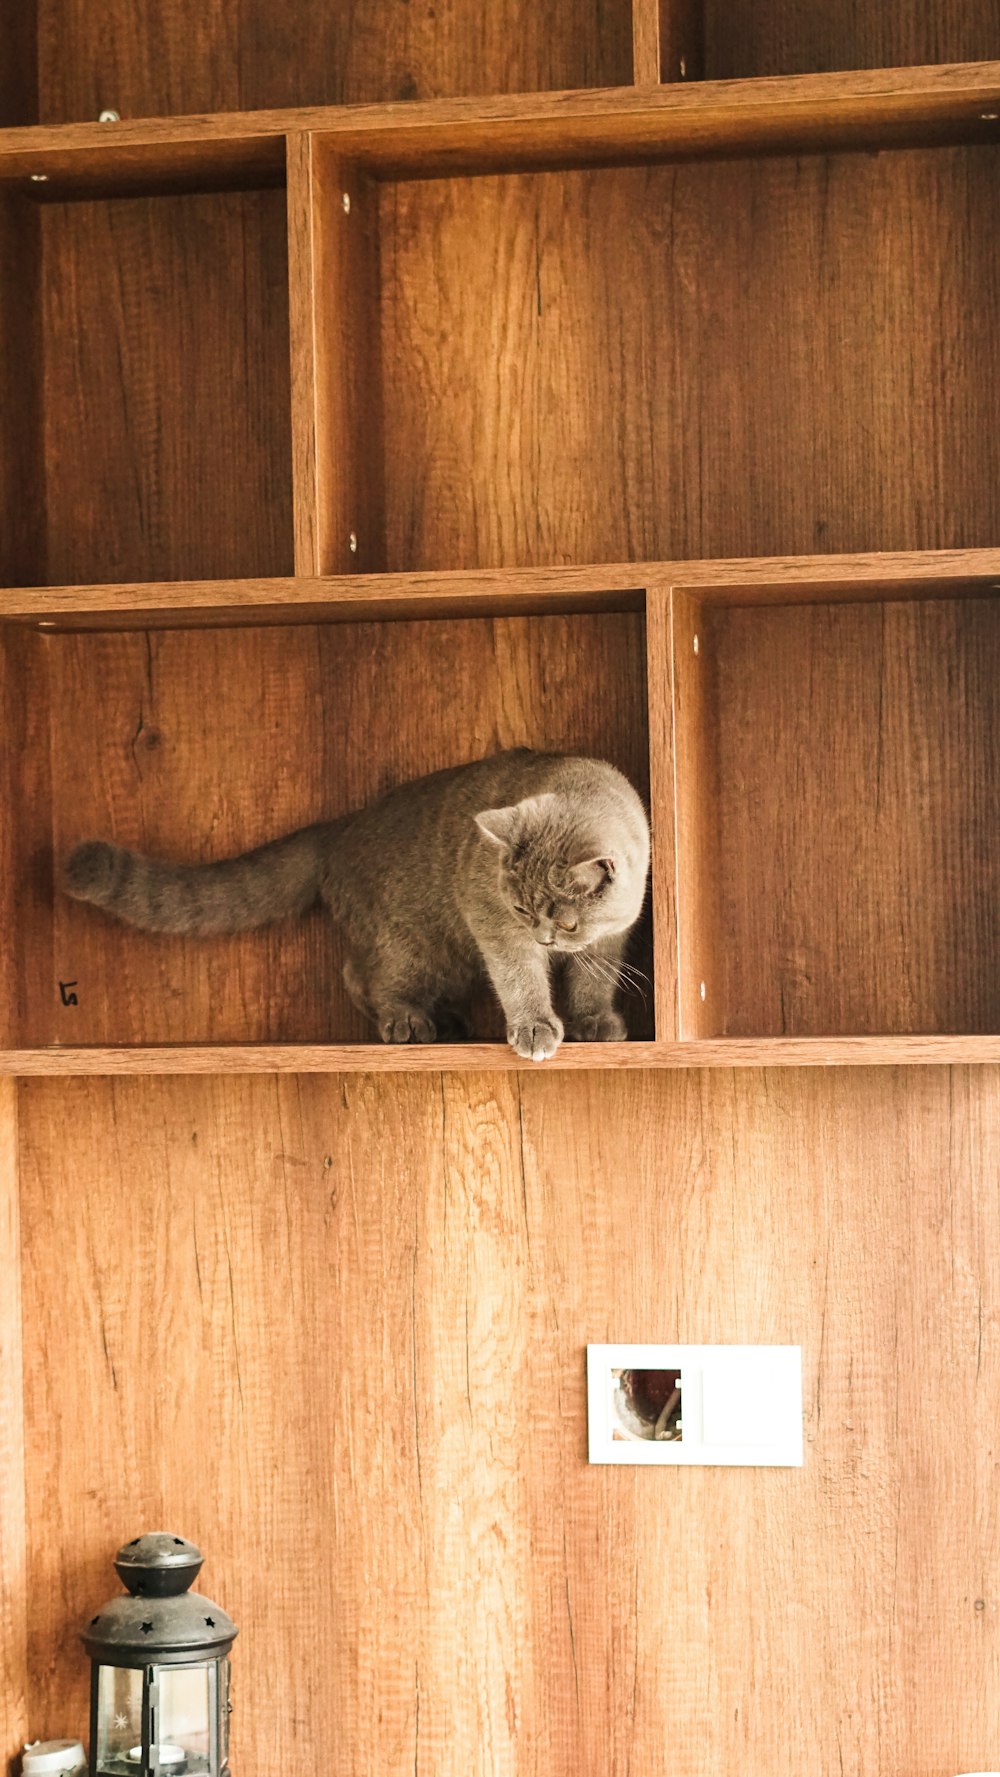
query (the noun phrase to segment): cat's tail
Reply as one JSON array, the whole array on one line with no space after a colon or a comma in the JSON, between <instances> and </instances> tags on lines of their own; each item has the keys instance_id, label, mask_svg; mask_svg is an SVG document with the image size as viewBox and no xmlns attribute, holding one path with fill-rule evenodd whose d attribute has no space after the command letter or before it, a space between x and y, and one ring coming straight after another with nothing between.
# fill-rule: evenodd
<instances>
[{"instance_id":1,"label":"cat's tail","mask_svg":"<svg viewBox=\"0 0 1000 1777\"><path fill-rule=\"evenodd\" d=\"M251 930L291 914L304 913L318 898L330 860L331 841L343 823L337 821L310 826L234 858L199 866L176 865L162 862L98 839L78 844L65 863L62 886L71 897L100 907L115 917L144 931L208 936Z\"/></svg>"}]
</instances>

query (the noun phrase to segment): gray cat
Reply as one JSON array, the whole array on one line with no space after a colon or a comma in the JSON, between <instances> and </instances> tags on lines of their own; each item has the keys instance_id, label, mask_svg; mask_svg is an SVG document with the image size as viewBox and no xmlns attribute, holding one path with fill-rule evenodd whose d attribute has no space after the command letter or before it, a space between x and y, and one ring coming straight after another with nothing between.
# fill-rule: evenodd
<instances>
[{"instance_id":1,"label":"gray cat","mask_svg":"<svg viewBox=\"0 0 1000 1777\"><path fill-rule=\"evenodd\" d=\"M199 866L169 865L96 839L77 846L65 865L66 892L146 931L202 935L246 931L323 901L346 932L348 954L343 976L352 999L389 1043L428 1042L463 1029L463 1014L473 989L487 975L506 1014L508 1040L519 1056L539 1061L554 1054L562 1039L613 1040L626 1037L625 1023L615 1004L625 942L643 907L650 850L648 822L637 792L610 763L518 749L406 783L364 810L303 829L233 859ZM558 992L565 1025L553 1006L553 989Z\"/></svg>"}]
</instances>

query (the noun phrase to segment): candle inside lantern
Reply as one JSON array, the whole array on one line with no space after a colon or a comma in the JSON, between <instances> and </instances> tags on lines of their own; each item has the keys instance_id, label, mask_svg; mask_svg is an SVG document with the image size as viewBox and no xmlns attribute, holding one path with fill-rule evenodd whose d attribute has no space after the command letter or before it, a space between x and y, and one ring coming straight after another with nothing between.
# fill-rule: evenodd
<instances>
[{"instance_id":1,"label":"candle inside lantern","mask_svg":"<svg viewBox=\"0 0 1000 1777\"><path fill-rule=\"evenodd\" d=\"M169 1770L173 1772L182 1772L186 1767L187 1759L184 1748L170 1743L158 1746L158 1760L161 1770ZM136 1746L129 1749L127 1756L130 1763L141 1764L142 1758L142 1746Z\"/></svg>"}]
</instances>

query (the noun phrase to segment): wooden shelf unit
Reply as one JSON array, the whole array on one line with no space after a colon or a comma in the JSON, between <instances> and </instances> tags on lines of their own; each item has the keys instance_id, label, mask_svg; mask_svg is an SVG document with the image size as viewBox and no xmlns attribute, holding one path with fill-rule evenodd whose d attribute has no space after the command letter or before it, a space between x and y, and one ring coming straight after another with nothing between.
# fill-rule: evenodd
<instances>
[{"instance_id":1,"label":"wooden shelf unit","mask_svg":"<svg viewBox=\"0 0 1000 1777\"><path fill-rule=\"evenodd\" d=\"M72 1631L107 1587L109 1550L149 1522L175 1525L209 1550L208 1583L241 1623L233 1769L264 1777L288 1759L344 1777L659 1777L666 1744L677 1777L933 1774L997 1762L995 1428L1000 1407L1000 926L1000 446L994 393L1000 360L1000 17L994 0L809 6L797 0L587 0L311 8L35 4L8 20L0 76L0 1312L0 1728L6 1759L34 1734L82 1729L84 1678ZM340 990L336 934L322 918L193 950L124 931L56 895L53 861L85 832L208 858L349 805L412 773L520 741L606 753L650 796L655 856L630 1043L567 1046L544 1068L513 1057L487 1004L471 1045L376 1047ZM613 1336L802 1342L808 1462L795 1475L682 1475L672 1512L630 1472L584 1466L583 1345Z\"/></svg>"},{"instance_id":2,"label":"wooden shelf unit","mask_svg":"<svg viewBox=\"0 0 1000 1777\"><path fill-rule=\"evenodd\" d=\"M368 801L391 783L510 744L595 752L619 764L649 797L655 841L649 919L634 948L650 988L628 1005L634 1045L563 1052L560 1068L1000 1058L994 907L1000 882L1000 776L996 764L1000 551L884 555L298 580L11 590L0 595L0 661L14 744L7 752L7 921L25 934L6 956L2 1065L11 1072L148 1071L160 1054L165 1071L201 1071L217 1047L220 1069L288 1067L298 1044L308 1069L507 1065L494 1007L480 1008L478 1034L498 1047L440 1048L426 1058L374 1046L341 984L338 936L322 914L257 934L188 945L128 932L58 894L55 861L95 832L165 855L213 858Z\"/></svg>"},{"instance_id":3,"label":"wooden shelf unit","mask_svg":"<svg viewBox=\"0 0 1000 1777\"><path fill-rule=\"evenodd\" d=\"M990 545L996 533L1000 448L993 438L990 395L1000 362L1000 333L976 306L995 273L994 241L1000 227L994 146L919 149L873 157L854 154L405 178L376 178L340 154L338 138L314 134L302 179L290 173L289 210L308 209L292 237L308 241L297 337L313 350L315 434L299 441L308 506L315 474L316 534L300 537L299 571L342 574L356 567L397 571L683 558ZM976 351L956 357L941 313L975 314ZM836 392L830 411L816 422L816 381ZM959 243L939 223L950 213L970 219Z\"/></svg>"}]
</instances>

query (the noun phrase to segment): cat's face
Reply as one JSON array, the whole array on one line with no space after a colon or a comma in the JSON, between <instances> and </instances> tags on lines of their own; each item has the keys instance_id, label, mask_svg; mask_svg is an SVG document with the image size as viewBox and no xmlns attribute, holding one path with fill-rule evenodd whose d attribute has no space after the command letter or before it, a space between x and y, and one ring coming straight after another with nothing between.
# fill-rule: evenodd
<instances>
[{"instance_id":1,"label":"cat's face","mask_svg":"<svg viewBox=\"0 0 1000 1777\"><path fill-rule=\"evenodd\" d=\"M624 930L637 916L633 886L621 880L629 865L613 834L602 834L598 843L593 833L579 830L556 795L538 795L506 808L487 810L475 817L481 832L498 849L498 893L512 920L545 949L568 952L584 949L604 936Z\"/></svg>"}]
</instances>

